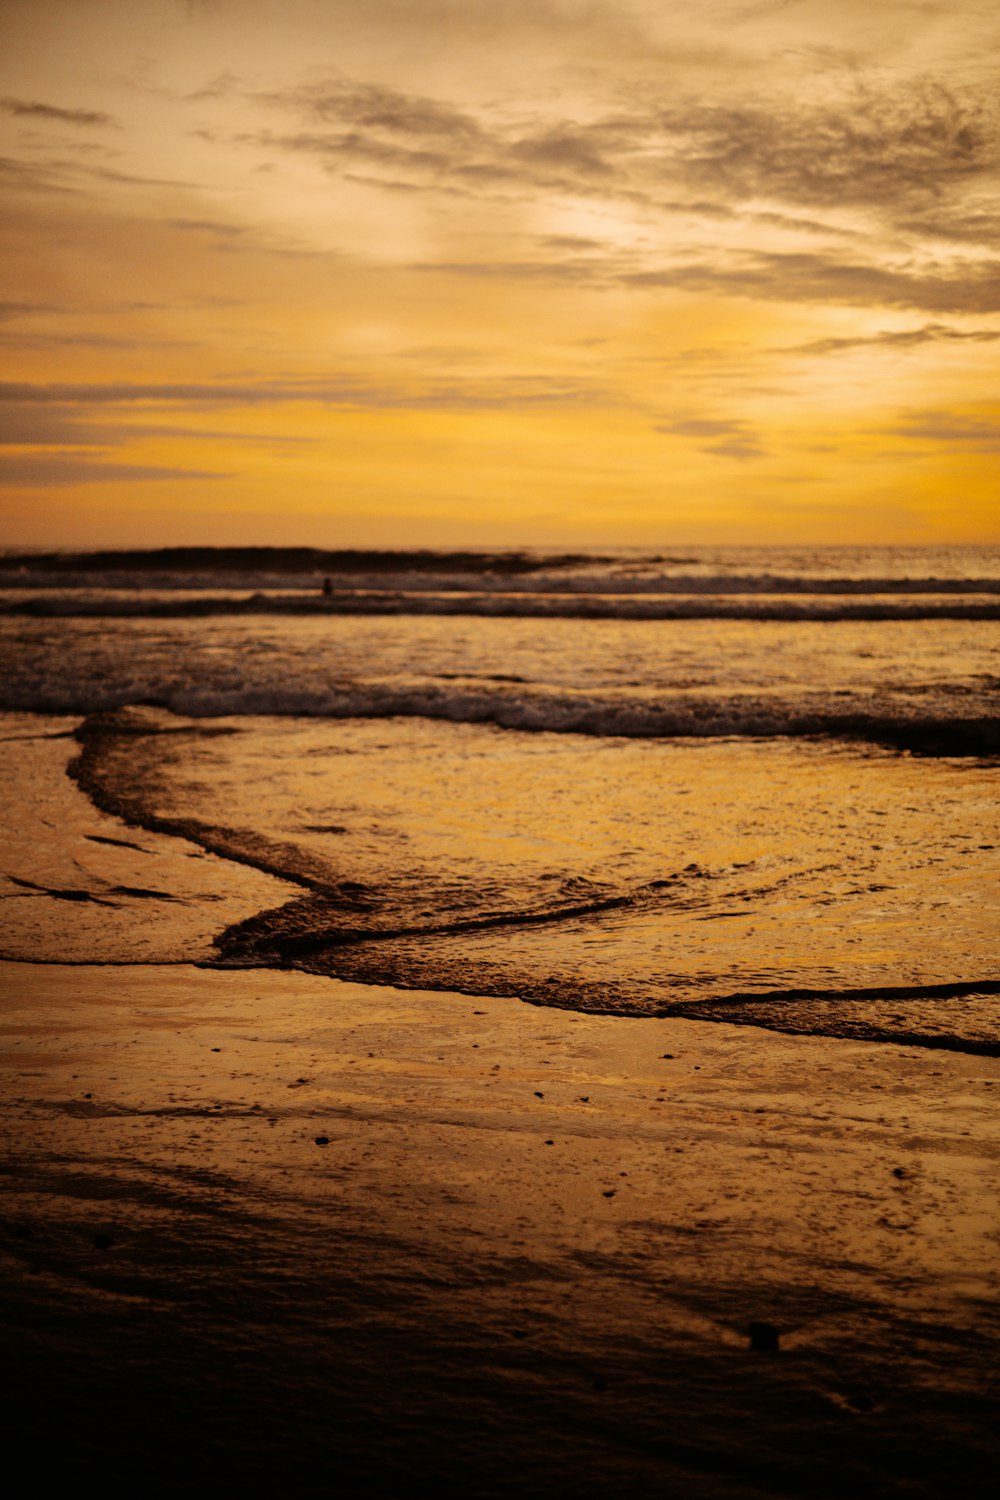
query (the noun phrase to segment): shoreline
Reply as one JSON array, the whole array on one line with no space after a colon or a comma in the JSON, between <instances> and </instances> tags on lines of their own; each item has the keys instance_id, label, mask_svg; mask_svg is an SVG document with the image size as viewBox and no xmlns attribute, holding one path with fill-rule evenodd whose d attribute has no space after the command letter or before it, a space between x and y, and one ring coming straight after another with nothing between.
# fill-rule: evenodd
<instances>
[{"instance_id":1,"label":"shoreline","mask_svg":"<svg viewBox=\"0 0 1000 1500\"><path fill-rule=\"evenodd\" d=\"M996 1228L1000 1130L990 1110L1000 1073L997 1059L676 1019L610 1018L448 993L387 989L280 971L4 964L0 965L7 1167L4 1249L9 1355L22 1376L15 1409L24 1442L42 1441L55 1402L69 1434L57 1462L66 1478L150 1460L198 1484L286 1482L307 1494L340 1480L480 1495L654 1493L731 1496L844 1493L937 1495L949 1473L974 1494L1000 1458ZM751 1322L778 1330L777 1353L749 1348Z\"/></svg>"}]
</instances>

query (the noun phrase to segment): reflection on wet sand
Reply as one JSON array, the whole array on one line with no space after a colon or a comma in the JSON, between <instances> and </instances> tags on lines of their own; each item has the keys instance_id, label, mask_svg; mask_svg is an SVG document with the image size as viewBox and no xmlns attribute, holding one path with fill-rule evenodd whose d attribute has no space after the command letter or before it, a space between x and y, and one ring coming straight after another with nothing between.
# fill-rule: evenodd
<instances>
[{"instance_id":1,"label":"reflection on wet sand","mask_svg":"<svg viewBox=\"0 0 1000 1500\"><path fill-rule=\"evenodd\" d=\"M995 1060L825 1039L785 1037L682 1020L618 1020L448 995L363 988L308 976L147 968L65 968L3 966L4 1132L15 1153L7 1170L3 1257L8 1355L19 1373L12 1411L25 1441L45 1442L57 1412L61 1439L51 1472L131 1484L157 1454L153 1485L324 1493L343 1484L488 1495L943 1495L960 1468L966 1493L981 1493L998 1454L991 1383L997 1364Z\"/></svg>"}]
</instances>

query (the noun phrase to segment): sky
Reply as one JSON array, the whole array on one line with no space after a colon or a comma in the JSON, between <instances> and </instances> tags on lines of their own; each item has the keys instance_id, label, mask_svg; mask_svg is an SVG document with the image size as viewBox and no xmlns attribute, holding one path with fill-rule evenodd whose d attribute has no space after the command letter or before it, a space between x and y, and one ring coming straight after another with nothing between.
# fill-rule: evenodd
<instances>
[{"instance_id":1,"label":"sky","mask_svg":"<svg viewBox=\"0 0 1000 1500\"><path fill-rule=\"evenodd\" d=\"M1000 541L1000 12L990 0L423 0L4 0L0 17L0 480L3 545L660 545L674 543L923 543Z\"/></svg>"}]
</instances>

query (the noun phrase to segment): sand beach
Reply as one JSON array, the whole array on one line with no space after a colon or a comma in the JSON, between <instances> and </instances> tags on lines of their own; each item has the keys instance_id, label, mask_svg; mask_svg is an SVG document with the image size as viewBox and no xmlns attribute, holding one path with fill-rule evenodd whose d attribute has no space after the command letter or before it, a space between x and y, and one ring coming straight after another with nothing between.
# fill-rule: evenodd
<instances>
[{"instance_id":1,"label":"sand beach","mask_svg":"<svg viewBox=\"0 0 1000 1500\"><path fill-rule=\"evenodd\" d=\"M414 1493L713 1496L986 1494L998 1454L997 1184L1000 1167L996 1059L679 1020L579 1016L505 1000L361 986L297 973L3 964L4 1312L14 1449L53 1480L167 1492Z\"/></svg>"}]
</instances>

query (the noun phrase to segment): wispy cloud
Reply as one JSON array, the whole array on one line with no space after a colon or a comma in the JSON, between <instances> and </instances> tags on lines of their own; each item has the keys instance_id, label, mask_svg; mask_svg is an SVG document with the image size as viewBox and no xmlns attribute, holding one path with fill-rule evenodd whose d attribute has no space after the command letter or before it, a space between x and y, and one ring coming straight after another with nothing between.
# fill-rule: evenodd
<instances>
[{"instance_id":1,"label":"wispy cloud","mask_svg":"<svg viewBox=\"0 0 1000 1500\"><path fill-rule=\"evenodd\" d=\"M426 411L525 410L543 407L589 406L615 400L611 393L599 385L575 380L513 375L491 380L441 380L410 386L360 381L347 376L324 379L289 378L256 383L209 382L169 383L113 382L91 384L0 382L0 402L31 406L48 405L98 410L110 407L162 409L185 408L190 410L268 405L309 404L345 410L377 409Z\"/></svg>"},{"instance_id":2,"label":"wispy cloud","mask_svg":"<svg viewBox=\"0 0 1000 1500\"><path fill-rule=\"evenodd\" d=\"M980 343L1000 341L1000 330L990 329L963 330L942 324L926 324L919 328L903 330L883 330L873 334L851 337L828 337L781 348L773 351L783 353L819 354L836 353L862 348L910 349L933 343L950 341Z\"/></svg>"},{"instance_id":3,"label":"wispy cloud","mask_svg":"<svg viewBox=\"0 0 1000 1500\"><path fill-rule=\"evenodd\" d=\"M898 422L885 430L893 435L930 444L989 454L1000 454L1000 417L989 415L984 416L944 410L916 410L905 414Z\"/></svg>"},{"instance_id":4,"label":"wispy cloud","mask_svg":"<svg viewBox=\"0 0 1000 1500\"><path fill-rule=\"evenodd\" d=\"M897 307L944 313L989 313L1000 311L1000 259L940 267L935 264L887 266L844 259L825 253L759 251L716 257L703 262L628 273L622 279L635 287L658 287L732 294L763 299Z\"/></svg>"},{"instance_id":5,"label":"wispy cloud","mask_svg":"<svg viewBox=\"0 0 1000 1500\"><path fill-rule=\"evenodd\" d=\"M90 424L73 410L67 411L47 406L0 403L0 446L75 447L105 447L117 442L118 430Z\"/></svg>"},{"instance_id":6,"label":"wispy cloud","mask_svg":"<svg viewBox=\"0 0 1000 1500\"><path fill-rule=\"evenodd\" d=\"M42 165L9 157L0 157L0 180L4 181L9 189L35 193L72 194L80 190L65 181L65 172L48 164Z\"/></svg>"},{"instance_id":7,"label":"wispy cloud","mask_svg":"<svg viewBox=\"0 0 1000 1500\"><path fill-rule=\"evenodd\" d=\"M246 226L224 221L211 219L183 218L172 218L166 221L170 227L182 230L206 233L229 239L245 235L247 231Z\"/></svg>"},{"instance_id":8,"label":"wispy cloud","mask_svg":"<svg viewBox=\"0 0 1000 1500\"><path fill-rule=\"evenodd\" d=\"M681 105L662 110L654 116L667 170L695 184L711 183L739 200L762 197L805 205L836 207L845 203L887 210L915 201L931 202L960 183L982 177L996 169L1000 155L997 122L977 98L961 98L942 85L919 84L886 96L857 87L836 102L822 106L786 101L770 108L758 103Z\"/></svg>"},{"instance_id":9,"label":"wispy cloud","mask_svg":"<svg viewBox=\"0 0 1000 1500\"><path fill-rule=\"evenodd\" d=\"M45 488L111 482L174 480L178 479L219 480L234 477L229 473L189 468L120 463L71 454L30 454L0 458L0 482L15 488Z\"/></svg>"},{"instance_id":10,"label":"wispy cloud","mask_svg":"<svg viewBox=\"0 0 1000 1500\"><path fill-rule=\"evenodd\" d=\"M26 317L56 313L63 310L59 304L34 300L16 299L0 300L0 321L19 319Z\"/></svg>"},{"instance_id":11,"label":"wispy cloud","mask_svg":"<svg viewBox=\"0 0 1000 1500\"><path fill-rule=\"evenodd\" d=\"M130 172L85 160L48 157L36 159L9 157L0 157L0 176L6 178L10 187L32 192L79 194L93 189L96 184L120 185L126 187L188 189L196 187L195 182Z\"/></svg>"},{"instance_id":12,"label":"wispy cloud","mask_svg":"<svg viewBox=\"0 0 1000 1500\"><path fill-rule=\"evenodd\" d=\"M62 107L40 102L7 98L0 99L0 110L15 117L24 117L36 120L87 127L109 127L120 128L120 122L114 115L101 111Z\"/></svg>"},{"instance_id":13,"label":"wispy cloud","mask_svg":"<svg viewBox=\"0 0 1000 1500\"><path fill-rule=\"evenodd\" d=\"M899 228L904 233L924 239L983 246L994 248L1000 241L1000 213L989 209L963 208L951 204L946 211L932 212L919 217L901 221Z\"/></svg>"},{"instance_id":14,"label":"wispy cloud","mask_svg":"<svg viewBox=\"0 0 1000 1500\"><path fill-rule=\"evenodd\" d=\"M260 95L260 103L299 116L303 128L290 132L263 131L244 140L319 157L334 171L362 161L404 174L418 185L474 184L483 191L511 182L612 198L639 194L653 203L670 184L688 189L694 207L707 189L713 201L730 204L769 200L798 208L839 210L848 205L891 215L939 205L943 195L987 178L1000 164L1000 134L994 114L973 94L963 96L939 83L910 84L891 93L868 91L856 82L841 96L823 104L785 99L710 102L699 98L661 103L647 96L637 105L592 117L537 120L511 117L336 77L323 83ZM817 228L815 219L786 214L786 227Z\"/></svg>"},{"instance_id":15,"label":"wispy cloud","mask_svg":"<svg viewBox=\"0 0 1000 1500\"><path fill-rule=\"evenodd\" d=\"M749 423L742 419L683 417L656 423L655 430L670 435L691 438L705 452L742 461L765 456L765 450L759 436Z\"/></svg>"}]
</instances>

